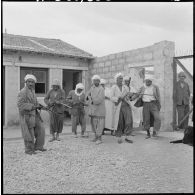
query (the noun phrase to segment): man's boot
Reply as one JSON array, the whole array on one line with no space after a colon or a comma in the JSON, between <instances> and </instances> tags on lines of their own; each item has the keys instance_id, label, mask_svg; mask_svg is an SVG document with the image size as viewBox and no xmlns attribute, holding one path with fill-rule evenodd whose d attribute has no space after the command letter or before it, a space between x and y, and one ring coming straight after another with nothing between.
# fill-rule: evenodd
<instances>
[{"instance_id":1,"label":"man's boot","mask_svg":"<svg viewBox=\"0 0 195 195\"><path fill-rule=\"evenodd\" d=\"M95 135L95 136L93 140L90 141L95 142L96 142L98 138L96 134Z\"/></svg>"},{"instance_id":2,"label":"man's boot","mask_svg":"<svg viewBox=\"0 0 195 195\"><path fill-rule=\"evenodd\" d=\"M129 139L129 136L126 136L125 141L128 143L133 143L133 141Z\"/></svg>"},{"instance_id":3,"label":"man's boot","mask_svg":"<svg viewBox=\"0 0 195 195\"><path fill-rule=\"evenodd\" d=\"M150 132L151 131L147 130L147 136L144 138L147 139L151 137Z\"/></svg>"},{"instance_id":4,"label":"man's boot","mask_svg":"<svg viewBox=\"0 0 195 195\"><path fill-rule=\"evenodd\" d=\"M50 138L49 142L51 142L55 140L55 136L53 132L52 137L53 138Z\"/></svg>"},{"instance_id":5,"label":"man's boot","mask_svg":"<svg viewBox=\"0 0 195 195\"><path fill-rule=\"evenodd\" d=\"M154 129L153 131L153 135L151 136L156 137L158 136L156 131Z\"/></svg>"},{"instance_id":6,"label":"man's boot","mask_svg":"<svg viewBox=\"0 0 195 195\"><path fill-rule=\"evenodd\" d=\"M58 132L56 135L56 140L59 141L60 141L59 134Z\"/></svg>"},{"instance_id":7,"label":"man's boot","mask_svg":"<svg viewBox=\"0 0 195 195\"><path fill-rule=\"evenodd\" d=\"M121 144L123 141L122 137L119 137L118 140L118 144Z\"/></svg>"},{"instance_id":8,"label":"man's boot","mask_svg":"<svg viewBox=\"0 0 195 195\"><path fill-rule=\"evenodd\" d=\"M102 143L102 140L100 135L97 139L96 143L97 145Z\"/></svg>"}]
</instances>

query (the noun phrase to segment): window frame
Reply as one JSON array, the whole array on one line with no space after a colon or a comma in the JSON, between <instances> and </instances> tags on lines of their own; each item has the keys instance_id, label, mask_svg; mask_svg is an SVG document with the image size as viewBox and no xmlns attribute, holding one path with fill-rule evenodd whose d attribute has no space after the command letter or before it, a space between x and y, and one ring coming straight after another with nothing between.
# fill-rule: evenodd
<instances>
[{"instance_id":1,"label":"window frame","mask_svg":"<svg viewBox=\"0 0 195 195\"><path fill-rule=\"evenodd\" d=\"M49 86L49 82L47 81L49 81L48 68L44 68L28 67L20 67L20 90L21 90L23 86L22 87L22 82L24 85L25 81L24 83L24 78L21 78L21 71L25 71L25 70L29 72L30 73L26 73L24 76L27 74L32 74L36 76L34 73L34 72L38 72L40 71L45 73L45 82L37 82L40 83L44 83L45 85L45 93L37 93L35 94L39 97L43 97L47 94Z\"/></svg>"}]
</instances>

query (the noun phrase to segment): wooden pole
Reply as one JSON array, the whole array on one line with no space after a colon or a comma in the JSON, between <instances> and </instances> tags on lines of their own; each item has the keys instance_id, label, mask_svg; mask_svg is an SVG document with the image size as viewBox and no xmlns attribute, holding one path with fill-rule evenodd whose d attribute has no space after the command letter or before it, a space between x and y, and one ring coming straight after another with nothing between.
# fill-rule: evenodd
<instances>
[{"instance_id":1,"label":"wooden pole","mask_svg":"<svg viewBox=\"0 0 195 195\"><path fill-rule=\"evenodd\" d=\"M175 94L177 79L177 64L174 58L173 59L172 65L173 73L173 110L172 123L172 127L176 126L177 121L176 116L177 116L176 109ZM174 132L174 127L173 130Z\"/></svg>"}]
</instances>

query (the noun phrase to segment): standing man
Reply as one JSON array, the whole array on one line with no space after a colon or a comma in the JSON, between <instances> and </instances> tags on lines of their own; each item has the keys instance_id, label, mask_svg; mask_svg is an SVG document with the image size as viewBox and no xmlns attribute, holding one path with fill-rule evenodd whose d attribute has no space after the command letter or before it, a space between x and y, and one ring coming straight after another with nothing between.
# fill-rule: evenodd
<instances>
[{"instance_id":1,"label":"standing man","mask_svg":"<svg viewBox=\"0 0 195 195\"><path fill-rule=\"evenodd\" d=\"M63 103L65 99L65 93L63 89L62 90L60 86L60 82L58 79L54 79L52 85L52 89L49 91L44 99L44 102L50 107L53 112L50 112L50 132L52 136L52 137L49 141L51 142L55 140L60 141L59 135L62 131L63 127L64 113L64 106L60 103ZM56 133L56 137L55 135Z\"/></svg>"},{"instance_id":2,"label":"standing man","mask_svg":"<svg viewBox=\"0 0 195 195\"><path fill-rule=\"evenodd\" d=\"M159 131L161 126L160 111L161 106L160 101L160 93L159 89L157 85L152 84L152 79L149 75L148 78L145 79L145 83L143 87L141 87L137 94L133 95L132 99L134 100L135 99L138 97L143 101L143 120L144 130L148 131L147 132L146 140L147 139L151 137L150 133L151 121L151 117L153 117L154 118L153 137L157 137Z\"/></svg>"},{"instance_id":3,"label":"standing man","mask_svg":"<svg viewBox=\"0 0 195 195\"><path fill-rule=\"evenodd\" d=\"M27 74L24 79L25 81L25 85L23 89L19 92L18 97L17 104L19 111L20 122L21 126L22 134L24 141L25 149L25 153L30 155L35 154L36 154L35 150L43 151L47 151L43 147L45 140L45 130L42 122L43 122L39 113L36 109L40 109L40 107L37 101L37 100L34 89L36 80L35 76L31 74ZM34 138L35 136L35 140L34 142Z\"/></svg>"},{"instance_id":4,"label":"standing man","mask_svg":"<svg viewBox=\"0 0 195 195\"><path fill-rule=\"evenodd\" d=\"M189 111L190 107L189 109L190 92L189 85L184 81L186 77L185 73L184 72L180 72L178 75L179 81L177 81L176 86L176 88L174 92L174 101L176 102L176 106L178 114L178 125L179 123ZM185 121L180 125L179 129L185 129L188 125L188 123L189 117L187 117Z\"/></svg>"},{"instance_id":5,"label":"standing man","mask_svg":"<svg viewBox=\"0 0 195 195\"><path fill-rule=\"evenodd\" d=\"M123 142L122 136L124 135L126 136L125 141L129 143L133 143L133 141L129 139L130 134L132 133L133 127L133 121L131 107L129 98L134 94L130 93L127 87L128 86L123 85L123 75L122 73L118 73L117 75L116 73L115 80L116 84L112 86L110 98L113 103L113 114L112 112L113 118L113 123L112 125L114 129L116 132L115 134L118 138L118 142L119 144Z\"/></svg>"},{"instance_id":6,"label":"standing man","mask_svg":"<svg viewBox=\"0 0 195 195\"><path fill-rule=\"evenodd\" d=\"M94 132L95 136L95 137L92 141L97 143L95 144L101 144L102 142L102 133L104 128L105 120L105 96L104 89L100 84L100 79L99 75L95 75L92 77L92 81L93 85L90 89L87 95L86 99L89 100L89 115L91 118L91 123L92 131Z\"/></svg>"},{"instance_id":7,"label":"standing man","mask_svg":"<svg viewBox=\"0 0 195 195\"><path fill-rule=\"evenodd\" d=\"M139 121L140 124L140 110L134 106L133 102L131 100L130 104L131 102L131 106L132 114L133 122L138 121ZM132 93L135 93L136 92L134 88L131 86L130 87L131 77L127 76L125 76L124 79L124 84L127 88L128 91ZM131 135L131 136L135 136L132 132Z\"/></svg>"},{"instance_id":8,"label":"standing man","mask_svg":"<svg viewBox=\"0 0 195 195\"><path fill-rule=\"evenodd\" d=\"M71 90L69 93L67 97L67 101L70 102L72 107L71 112L72 127L72 131L75 135L76 139L77 137L77 125L80 124L81 126L81 137L84 137L84 133L86 130L86 120L84 106L85 104L86 106L85 101L84 86L82 83L78 83L76 86L75 90Z\"/></svg>"}]
</instances>

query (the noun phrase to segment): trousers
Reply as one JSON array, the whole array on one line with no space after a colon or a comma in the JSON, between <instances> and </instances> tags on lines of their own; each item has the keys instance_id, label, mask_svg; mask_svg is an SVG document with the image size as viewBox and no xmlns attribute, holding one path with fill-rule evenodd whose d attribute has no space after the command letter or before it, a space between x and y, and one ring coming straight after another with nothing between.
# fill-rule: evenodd
<instances>
[{"instance_id":1,"label":"trousers","mask_svg":"<svg viewBox=\"0 0 195 195\"><path fill-rule=\"evenodd\" d=\"M178 125L179 123L189 111L190 110L189 105L183 105L185 104L181 105L177 105L178 119ZM189 116L188 116L180 126L179 128L182 129L184 129L188 126Z\"/></svg>"},{"instance_id":2,"label":"trousers","mask_svg":"<svg viewBox=\"0 0 195 195\"><path fill-rule=\"evenodd\" d=\"M143 107L143 125L145 130L149 130L151 126L150 123L151 125L150 121L151 123L150 117L150 113L153 116L154 120L154 126L153 130L155 131L159 131L161 126L161 124L160 113L159 108L155 101L151 101L153 102L144 102Z\"/></svg>"},{"instance_id":3,"label":"trousers","mask_svg":"<svg viewBox=\"0 0 195 195\"><path fill-rule=\"evenodd\" d=\"M119 118L117 129L116 132L116 137L122 137L120 136L125 135L127 136L131 134L133 129L133 120L131 107L126 103L124 102L123 101L120 109Z\"/></svg>"},{"instance_id":4,"label":"trousers","mask_svg":"<svg viewBox=\"0 0 195 195\"><path fill-rule=\"evenodd\" d=\"M102 135L105 124L105 119L106 118L102 117L91 116L91 126L92 130L98 138L100 136Z\"/></svg>"},{"instance_id":5,"label":"trousers","mask_svg":"<svg viewBox=\"0 0 195 195\"><path fill-rule=\"evenodd\" d=\"M44 145L45 141L45 130L43 125L41 121L37 120L36 122L36 126L33 128L29 128L29 131L32 137L32 141L28 141L24 140L25 151L27 152L36 150L37 149L42 149Z\"/></svg>"},{"instance_id":6,"label":"trousers","mask_svg":"<svg viewBox=\"0 0 195 195\"><path fill-rule=\"evenodd\" d=\"M80 123L81 127L81 133L83 134L86 130L86 120L85 115L81 114L77 115L71 115L72 125L72 132L76 134L77 134L77 125L79 125Z\"/></svg>"}]
</instances>

